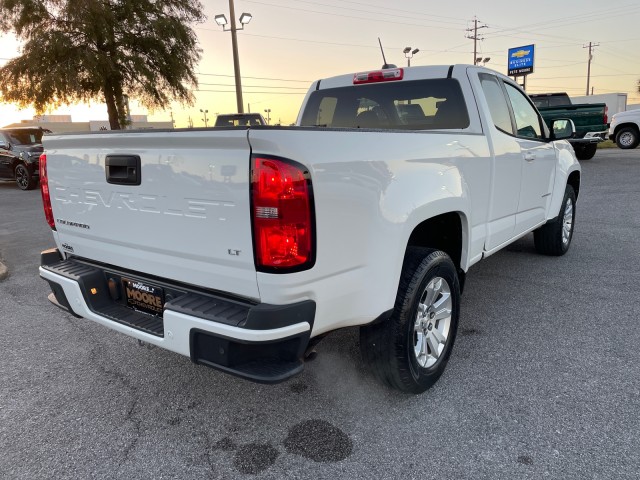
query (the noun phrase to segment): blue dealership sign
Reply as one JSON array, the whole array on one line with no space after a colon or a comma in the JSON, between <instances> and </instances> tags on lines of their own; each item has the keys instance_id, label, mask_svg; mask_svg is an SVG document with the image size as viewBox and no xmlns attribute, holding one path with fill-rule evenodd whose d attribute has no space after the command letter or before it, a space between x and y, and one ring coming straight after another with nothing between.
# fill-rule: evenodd
<instances>
[{"instance_id":1,"label":"blue dealership sign","mask_svg":"<svg viewBox=\"0 0 640 480\"><path fill-rule=\"evenodd\" d=\"M534 57L535 45L528 45L525 46L508 49L508 76L523 76L534 72Z\"/></svg>"}]
</instances>

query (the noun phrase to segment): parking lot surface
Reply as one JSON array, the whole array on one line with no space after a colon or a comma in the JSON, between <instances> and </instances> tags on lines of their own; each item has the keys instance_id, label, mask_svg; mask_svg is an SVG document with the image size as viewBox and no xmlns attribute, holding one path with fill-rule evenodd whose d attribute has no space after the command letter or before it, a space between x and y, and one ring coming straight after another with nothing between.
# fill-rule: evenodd
<instances>
[{"instance_id":1,"label":"parking lot surface","mask_svg":"<svg viewBox=\"0 0 640 480\"><path fill-rule=\"evenodd\" d=\"M419 396L401 394L376 384L359 357L357 329L334 332L318 346L318 354L294 380L275 386L256 385L191 363L188 358L145 345L93 323L67 315L48 303L49 286L38 277L39 252L54 245L43 215L39 191L22 192L12 183L0 183L0 256L10 273L0 285L0 478L176 478L180 479L277 478L399 478L442 479L639 478L640 454L640 149L629 151L600 149L593 160L582 162L583 176L572 248L563 258L536 255L531 234L471 268L467 277L458 337L447 371L434 388Z\"/></svg>"}]
</instances>

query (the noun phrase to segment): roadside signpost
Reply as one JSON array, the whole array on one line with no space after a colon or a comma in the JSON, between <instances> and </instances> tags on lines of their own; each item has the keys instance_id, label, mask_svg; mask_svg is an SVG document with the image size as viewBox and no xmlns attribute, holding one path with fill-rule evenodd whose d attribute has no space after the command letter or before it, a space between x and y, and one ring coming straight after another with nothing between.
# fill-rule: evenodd
<instances>
[{"instance_id":1,"label":"roadside signpost","mask_svg":"<svg viewBox=\"0 0 640 480\"><path fill-rule=\"evenodd\" d=\"M508 49L508 76L512 76L515 79L520 76L524 77L522 86L526 91L526 76L534 72L535 44L527 45Z\"/></svg>"}]
</instances>

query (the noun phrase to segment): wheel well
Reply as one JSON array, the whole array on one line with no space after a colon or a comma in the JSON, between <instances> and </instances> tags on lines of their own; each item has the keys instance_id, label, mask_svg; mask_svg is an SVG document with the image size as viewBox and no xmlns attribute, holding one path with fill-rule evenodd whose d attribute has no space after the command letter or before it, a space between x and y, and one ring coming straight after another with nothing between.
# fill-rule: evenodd
<instances>
[{"instance_id":1,"label":"wheel well","mask_svg":"<svg viewBox=\"0 0 640 480\"><path fill-rule=\"evenodd\" d=\"M443 251L449 255L458 270L460 269L462 250L462 222L459 214L454 212L451 212L428 219L416 226L409 239L408 246L414 246L434 248Z\"/></svg>"},{"instance_id":2,"label":"wheel well","mask_svg":"<svg viewBox=\"0 0 640 480\"><path fill-rule=\"evenodd\" d=\"M640 129L638 125L634 123L623 123L625 124L620 124L616 126L614 133L615 137L621 129L629 127L633 128L640 136Z\"/></svg>"},{"instance_id":3,"label":"wheel well","mask_svg":"<svg viewBox=\"0 0 640 480\"><path fill-rule=\"evenodd\" d=\"M577 200L578 196L580 187L580 173L577 171L573 171L569 176L568 181L567 179L567 184L572 186L574 190Z\"/></svg>"}]
</instances>

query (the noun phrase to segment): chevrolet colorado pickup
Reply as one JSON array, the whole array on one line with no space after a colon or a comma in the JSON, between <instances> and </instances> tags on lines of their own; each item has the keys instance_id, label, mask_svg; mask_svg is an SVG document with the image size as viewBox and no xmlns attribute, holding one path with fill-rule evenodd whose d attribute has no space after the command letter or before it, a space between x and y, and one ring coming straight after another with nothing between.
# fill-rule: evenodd
<instances>
[{"instance_id":1,"label":"chevrolet colorado pickup","mask_svg":"<svg viewBox=\"0 0 640 480\"><path fill-rule=\"evenodd\" d=\"M472 265L532 231L536 248L543 254L561 256L570 248L582 172L568 141L574 129L570 120L555 120L550 131L530 100L511 79L481 67L454 65L387 69L343 75L314 82L304 100L296 126L185 130L163 132L135 131L47 136L40 166L44 210L57 247L42 253L40 275L51 285L50 301L74 315L83 317L140 340L190 357L194 361L256 382L280 382L302 371L307 354L327 332L359 325L362 357L379 381L405 392L423 392L442 375L456 339L465 274Z\"/></svg>"},{"instance_id":2,"label":"chevrolet colorado pickup","mask_svg":"<svg viewBox=\"0 0 640 480\"><path fill-rule=\"evenodd\" d=\"M560 118L571 119L575 126L576 132L573 138L569 140L579 160L588 160L594 157L597 150L597 144L606 139L608 128L608 108L605 103L583 104L573 104L566 93L545 93L543 94L532 94L530 97L540 112L543 118L549 126L554 119Z\"/></svg>"}]
</instances>

